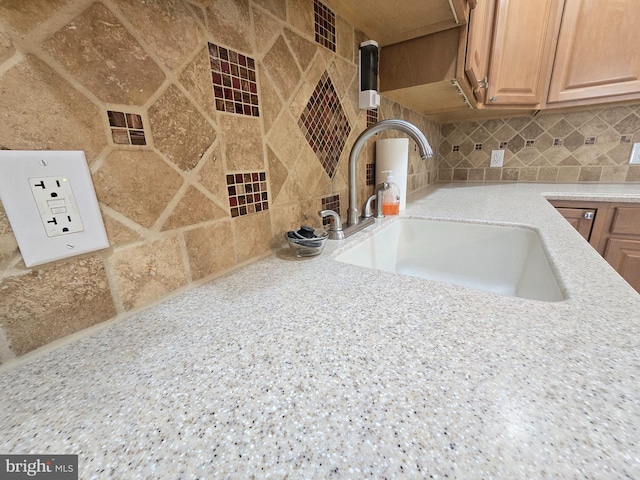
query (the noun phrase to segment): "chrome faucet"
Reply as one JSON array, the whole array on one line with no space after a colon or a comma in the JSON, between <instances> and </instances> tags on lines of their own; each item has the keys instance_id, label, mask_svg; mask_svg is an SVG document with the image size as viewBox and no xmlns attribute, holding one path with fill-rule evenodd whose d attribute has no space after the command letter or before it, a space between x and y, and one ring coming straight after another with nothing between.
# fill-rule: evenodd
<instances>
[{"instance_id":1,"label":"chrome faucet","mask_svg":"<svg viewBox=\"0 0 640 480\"><path fill-rule=\"evenodd\" d=\"M362 148L369 138L379 132L387 130L398 130L410 136L418 145L422 159L433 157L432 149L423 133L412 123L399 119L390 119L381 121L364 130L357 138L350 153L348 169L349 197L348 220L346 224L340 225L335 221L335 217L340 217L334 212L325 210L318 213L321 217L329 216L333 219L330 229L330 238L342 239L361 230L374 222L374 216L366 216L361 219L358 214L357 201L357 161ZM369 204L373 200L372 195L367 202ZM381 204L381 200L379 197L376 203Z\"/></svg>"},{"instance_id":2,"label":"chrome faucet","mask_svg":"<svg viewBox=\"0 0 640 480\"><path fill-rule=\"evenodd\" d=\"M348 220L347 225L354 225L360 222L357 205L357 161L362 148L367 140L372 136L382 131L389 130L397 130L408 134L417 144L420 149L422 159L426 159L432 157L433 153L432 149L423 133L414 125L409 122L399 119L383 120L369 127L361 133L355 142L352 148L349 159L349 172L348 176L349 184L349 197Z\"/></svg>"}]
</instances>

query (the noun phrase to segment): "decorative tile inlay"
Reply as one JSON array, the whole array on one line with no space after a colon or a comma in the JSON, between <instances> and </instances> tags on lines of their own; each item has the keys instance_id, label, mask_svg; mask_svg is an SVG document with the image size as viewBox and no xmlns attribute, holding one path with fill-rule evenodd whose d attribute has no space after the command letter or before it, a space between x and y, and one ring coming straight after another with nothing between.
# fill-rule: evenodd
<instances>
[{"instance_id":1,"label":"decorative tile inlay","mask_svg":"<svg viewBox=\"0 0 640 480\"><path fill-rule=\"evenodd\" d=\"M620 143L631 143L633 135L622 135L620 138Z\"/></svg>"},{"instance_id":2,"label":"decorative tile inlay","mask_svg":"<svg viewBox=\"0 0 640 480\"><path fill-rule=\"evenodd\" d=\"M529 147L530 148L534 146L534 140L526 140L525 143L525 147Z\"/></svg>"},{"instance_id":3,"label":"decorative tile inlay","mask_svg":"<svg viewBox=\"0 0 640 480\"><path fill-rule=\"evenodd\" d=\"M259 116L258 92L256 80L256 71L254 59L229 49L214 44L208 43L211 72L216 105L217 110L225 112L247 115L255 117Z\"/></svg>"},{"instance_id":4,"label":"decorative tile inlay","mask_svg":"<svg viewBox=\"0 0 640 480\"><path fill-rule=\"evenodd\" d=\"M373 125L378 122L378 110L376 109L368 109L367 112L367 127Z\"/></svg>"},{"instance_id":5,"label":"decorative tile inlay","mask_svg":"<svg viewBox=\"0 0 640 480\"><path fill-rule=\"evenodd\" d=\"M477 144L475 144L474 149L477 150L482 150L483 148L483 144L481 143Z\"/></svg>"},{"instance_id":6,"label":"decorative tile inlay","mask_svg":"<svg viewBox=\"0 0 640 480\"><path fill-rule=\"evenodd\" d=\"M366 185L374 185L375 183L375 164L371 163L367 163L366 166Z\"/></svg>"},{"instance_id":7,"label":"decorative tile inlay","mask_svg":"<svg viewBox=\"0 0 640 480\"><path fill-rule=\"evenodd\" d=\"M229 203L232 218L259 212L269 208L267 191L266 172L252 172L250 173L243 173L227 174L226 179Z\"/></svg>"},{"instance_id":8,"label":"decorative tile inlay","mask_svg":"<svg viewBox=\"0 0 640 480\"><path fill-rule=\"evenodd\" d=\"M499 149L506 149L508 146L508 142L504 141L500 141L502 142L499 142Z\"/></svg>"},{"instance_id":9,"label":"decorative tile inlay","mask_svg":"<svg viewBox=\"0 0 640 480\"><path fill-rule=\"evenodd\" d=\"M586 137L584 143L586 145L594 145L596 142L596 137Z\"/></svg>"},{"instance_id":10,"label":"decorative tile inlay","mask_svg":"<svg viewBox=\"0 0 640 480\"><path fill-rule=\"evenodd\" d=\"M321 201L322 206L322 210L331 210L335 211L340 216L340 200L339 195L331 195L333 196L323 197ZM323 225L329 225L330 221L330 217L323 217Z\"/></svg>"},{"instance_id":11,"label":"decorative tile inlay","mask_svg":"<svg viewBox=\"0 0 640 480\"><path fill-rule=\"evenodd\" d=\"M335 14L321 2L317 0L314 0L314 10L315 38L316 42L320 44L334 52L336 51L336 39Z\"/></svg>"},{"instance_id":12,"label":"decorative tile inlay","mask_svg":"<svg viewBox=\"0 0 640 480\"><path fill-rule=\"evenodd\" d=\"M452 151L455 152L459 152L460 150L460 146L458 145L453 145L452 147Z\"/></svg>"},{"instance_id":13,"label":"decorative tile inlay","mask_svg":"<svg viewBox=\"0 0 640 480\"><path fill-rule=\"evenodd\" d=\"M298 124L304 135L329 177L333 178L341 154L351 130L349 123L332 82L326 70L317 85L305 109L298 120Z\"/></svg>"},{"instance_id":14,"label":"decorative tile inlay","mask_svg":"<svg viewBox=\"0 0 640 480\"><path fill-rule=\"evenodd\" d=\"M553 146L562 146L564 142L563 138L555 138L553 142Z\"/></svg>"},{"instance_id":15,"label":"decorative tile inlay","mask_svg":"<svg viewBox=\"0 0 640 480\"><path fill-rule=\"evenodd\" d=\"M107 111L114 144L131 145L146 145L146 140L141 115L114 111Z\"/></svg>"}]
</instances>

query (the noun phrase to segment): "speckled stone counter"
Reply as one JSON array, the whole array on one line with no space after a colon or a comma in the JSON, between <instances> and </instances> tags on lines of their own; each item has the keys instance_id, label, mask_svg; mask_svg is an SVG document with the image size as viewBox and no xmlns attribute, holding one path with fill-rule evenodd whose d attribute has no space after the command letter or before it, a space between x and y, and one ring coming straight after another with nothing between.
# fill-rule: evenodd
<instances>
[{"instance_id":1,"label":"speckled stone counter","mask_svg":"<svg viewBox=\"0 0 640 480\"><path fill-rule=\"evenodd\" d=\"M640 298L541 196L640 202L640 185L440 185L410 198L407 215L527 225L538 229L567 300L553 303L525 300L343 264L332 259L338 252L370 235L381 224L341 242L331 241L321 256L300 261L284 250L47 353L0 370L0 453L78 453L81 478L444 478L640 478Z\"/></svg>"}]
</instances>

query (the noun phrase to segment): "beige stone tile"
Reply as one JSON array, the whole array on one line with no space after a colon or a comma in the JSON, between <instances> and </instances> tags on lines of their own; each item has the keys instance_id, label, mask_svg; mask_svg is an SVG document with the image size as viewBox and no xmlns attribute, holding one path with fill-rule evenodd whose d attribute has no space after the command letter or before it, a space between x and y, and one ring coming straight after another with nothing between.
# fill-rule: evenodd
<instances>
[{"instance_id":1,"label":"beige stone tile","mask_svg":"<svg viewBox=\"0 0 640 480\"><path fill-rule=\"evenodd\" d=\"M286 2L282 0L253 0L254 4L259 6L268 11L275 16L282 20L286 20L287 10L286 6Z\"/></svg>"},{"instance_id":2,"label":"beige stone tile","mask_svg":"<svg viewBox=\"0 0 640 480\"><path fill-rule=\"evenodd\" d=\"M184 235L191 271L193 280L197 280L222 271L231 267L236 264L236 254L233 233L230 221L224 221L213 225L204 226L187 231Z\"/></svg>"},{"instance_id":3,"label":"beige stone tile","mask_svg":"<svg viewBox=\"0 0 640 480\"><path fill-rule=\"evenodd\" d=\"M63 6L68 4L70 0L5 0L0 3L0 17L5 23L18 32L25 33L30 31L52 15Z\"/></svg>"},{"instance_id":4,"label":"beige stone tile","mask_svg":"<svg viewBox=\"0 0 640 480\"><path fill-rule=\"evenodd\" d=\"M144 2L132 2L128 0L113 0L119 9L131 23L142 38L162 60L166 66L173 70L183 64L185 59L197 48L200 42L200 38L198 25L190 10L181 0L144 0Z\"/></svg>"},{"instance_id":5,"label":"beige stone tile","mask_svg":"<svg viewBox=\"0 0 640 480\"><path fill-rule=\"evenodd\" d=\"M287 4L289 23L298 31L311 37L312 37L314 30L314 5L313 0L287 0Z\"/></svg>"},{"instance_id":6,"label":"beige stone tile","mask_svg":"<svg viewBox=\"0 0 640 480\"><path fill-rule=\"evenodd\" d=\"M301 78L301 72L287 44L282 36L280 36L263 59L263 63L264 69L272 81L275 88L280 94L283 99L288 100L293 94Z\"/></svg>"},{"instance_id":7,"label":"beige stone tile","mask_svg":"<svg viewBox=\"0 0 640 480\"><path fill-rule=\"evenodd\" d=\"M628 164L629 159L631 154L632 144L619 144L615 147L608 151L608 155L612 162L619 165Z\"/></svg>"},{"instance_id":8,"label":"beige stone tile","mask_svg":"<svg viewBox=\"0 0 640 480\"><path fill-rule=\"evenodd\" d=\"M468 179L468 181L483 181L484 179L484 173L485 169L483 168L474 168L469 170Z\"/></svg>"},{"instance_id":9,"label":"beige stone tile","mask_svg":"<svg viewBox=\"0 0 640 480\"><path fill-rule=\"evenodd\" d=\"M628 167L628 170L626 178L626 182L640 182L640 167L632 165Z\"/></svg>"},{"instance_id":10,"label":"beige stone tile","mask_svg":"<svg viewBox=\"0 0 640 480\"><path fill-rule=\"evenodd\" d=\"M113 218L105 214L103 218L109 242L112 247L141 240L144 238L139 233Z\"/></svg>"},{"instance_id":11,"label":"beige stone tile","mask_svg":"<svg viewBox=\"0 0 640 480\"><path fill-rule=\"evenodd\" d=\"M279 194L288 177L288 171L284 164L279 159L275 153L271 148L267 147L268 171L268 178L272 203L277 203Z\"/></svg>"},{"instance_id":12,"label":"beige stone tile","mask_svg":"<svg viewBox=\"0 0 640 480\"><path fill-rule=\"evenodd\" d=\"M306 139L304 138L298 125L288 112L284 112L271 130L267 138L269 144L280 160L287 168L292 167L300 155L303 148L307 147Z\"/></svg>"},{"instance_id":13,"label":"beige stone tile","mask_svg":"<svg viewBox=\"0 0 640 480\"><path fill-rule=\"evenodd\" d=\"M268 211L264 211L259 213L238 217L234 219L235 224L236 242L239 262L243 262L260 256L269 252L272 236L270 215Z\"/></svg>"},{"instance_id":14,"label":"beige stone tile","mask_svg":"<svg viewBox=\"0 0 640 480\"><path fill-rule=\"evenodd\" d=\"M260 107L260 115L263 120L264 130L266 133L270 132L282 108L283 104L267 75L259 75L259 89L260 93L259 97ZM258 71L262 70L259 66Z\"/></svg>"},{"instance_id":15,"label":"beige stone tile","mask_svg":"<svg viewBox=\"0 0 640 480\"><path fill-rule=\"evenodd\" d=\"M210 118L215 121L216 117L215 97L214 97L209 60L208 48L204 47L196 56L192 62L186 66L180 75L179 82L193 98L197 105L207 112Z\"/></svg>"},{"instance_id":16,"label":"beige stone tile","mask_svg":"<svg viewBox=\"0 0 640 480\"><path fill-rule=\"evenodd\" d=\"M519 182L535 182L538 177L538 173L539 169L534 167L525 167L520 169Z\"/></svg>"},{"instance_id":17,"label":"beige stone tile","mask_svg":"<svg viewBox=\"0 0 640 480\"><path fill-rule=\"evenodd\" d=\"M111 318L117 314L109 288L103 261L100 257L90 256L31 270L28 274L0 279L0 309L3 313L0 324L7 336L14 354L21 355L60 338Z\"/></svg>"},{"instance_id":18,"label":"beige stone tile","mask_svg":"<svg viewBox=\"0 0 640 480\"><path fill-rule=\"evenodd\" d=\"M284 31L285 37L297 61L303 72L306 71L313 60L319 47L316 43L309 41L290 30L287 27Z\"/></svg>"},{"instance_id":19,"label":"beige stone tile","mask_svg":"<svg viewBox=\"0 0 640 480\"><path fill-rule=\"evenodd\" d=\"M320 226L319 220L315 225L308 222L301 221L302 217L302 203L290 203L282 205L274 205L270 210L272 225L272 229L273 233L271 241L271 246L275 248L286 244L286 240L283 238L286 232L297 229L303 224L314 226Z\"/></svg>"},{"instance_id":20,"label":"beige stone tile","mask_svg":"<svg viewBox=\"0 0 640 480\"><path fill-rule=\"evenodd\" d=\"M275 40L282 32L282 24L271 16L263 13L258 9L253 8L253 13L257 50L261 54L265 54Z\"/></svg>"},{"instance_id":21,"label":"beige stone tile","mask_svg":"<svg viewBox=\"0 0 640 480\"><path fill-rule=\"evenodd\" d=\"M507 182L516 181L516 183L519 179L520 169L518 168L504 168L502 169L502 173L501 180L504 181L509 181Z\"/></svg>"},{"instance_id":22,"label":"beige stone tile","mask_svg":"<svg viewBox=\"0 0 640 480\"><path fill-rule=\"evenodd\" d=\"M116 283L123 306L127 310L148 305L164 297L187 283L187 277L178 240L176 237L168 237L149 244L128 247L116 251L110 260L117 274Z\"/></svg>"},{"instance_id":23,"label":"beige stone tile","mask_svg":"<svg viewBox=\"0 0 640 480\"><path fill-rule=\"evenodd\" d=\"M293 171L289 171L289 176L293 176L297 180L301 187L304 194L304 199L309 199L315 191L319 181L324 176L328 176L324 169L310 148L305 148L299 158L296 162Z\"/></svg>"},{"instance_id":24,"label":"beige stone tile","mask_svg":"<svg viewBox=\"0 0 640 480\"><path fill-rule=\"evenodd\" d=\"M249 6L249 0L211 0L206 4L207 22L209 32L215 42L247 54L252 55L254 42L251 25L251 18Z\"/></svg>"},{"instance_id":25,"label":"beige stone tile","mask_svg":"<svg viewBox=\"0 0 640 480\"><path fill-rule=\"evenodd\" d=\"M90 163L107 144L104 128L100 119L104 114L36 57L28 56L2 76L0 92L0 144L12 149L33 150L84 150Z\"/></svg>"},{"instance_id":26,"label":"beige stone tile","mask_svg":"<svg viewBox=\"0 0 640 480\"><path fill-rule=\"evenodd\" d=\"M623 165L621 166L607 166L603 167L600 181L603 182L614 183L625 182L628 170L628 166Z\"/></svg>"},{"instance_id":27,"label":"beige stone tile","mask_svg":"<svg viewBox=\"0 0 640 480\"><path fill-rule=\"evenodd\" d=\"M628 107L624 106L620 106L616 107L611 107L602 109L597 113L603 120L607 125L612 126L616 124L631 113L631 111Z\"/></svg>"},{"instance_id":28,"label":"beige stone tile","mask_svg":"<svg viewBox=\"0 0 640 480\"><path fill-rule=\"evenodd\" d=\"M540 167L539 170L537 180L541 182L554 182L557 180L560 169L557 167Z\"/></svg>"},{"instance_id":29,"label":"beige stone tile","mask_svg":"<svg viewBox=\"0 0 640 480\"><path fill-rule=\"evenodd\" d=\"M577 182L580 174L580 167L564 167L558 168L557 179L558 182Z\"/></svg>"},{"instance_id":30,"label":"beige stone tile","mask_svg":"<svg viewBox=\"0 0 640 480\"><path fill-rule=\"evenodd\" d=\"M43 43L42 48L53 57L69 71L88 89L104 102L135 105L143 105L164 81L165 76L163 72L113 14L101 4L96 2L72 21Z\"/></svg>"},{"instance_id":31,"label":"beige stone tile","mask_svg":"<svg viewBox=\"0 0 640 480\"><path fill-rule=\"evenodd\" d=\"M205 152L211 145L216 138L215 130L197 110L193 104L184 96L178 87L172 84L165 92L152 106L148 112L154 144L166 157L184 171L189 171L197 165Z\"/></svg>"},{"instance_id":32,"label":"beige stone tile","mask_svg":"<svg viewBox=\"0 0 640 480\"><path fill-rule=\"evenodd\" d=\"M354 61L353 53L354 51L354 29L352 25L340 16L336 14L336 40L337 54L343 57L350 62Z\"/></svg>"},{"instance_id":33,"label":"beige stone tile","mask_svg":"<svg viewBox=\"0 0 640 480\"><path fill-rule=\"evenodd\" d=\"M456 181L467 181L469 169L457 168L456 168L453 173L453 180Z\"/></svg>"},{"instance_id":34,"label":"beige stone tile","mask_svg":"<svg viewBox=\"0 0 640 480\"><path fill-rule=\"evenodd\" d=\"M343 100L353 79L357 74L357 70L354 64L348 62L338 57L337 57L330 63L329 72L339 97Z\"/></svg>"},{"instance_id":35,"label":"beige stone tile","mask_svg":"<svg viewBox=\"0 0 640 480\"><path fill-rule=\"evenodd\" d=\"M15 52L12 41L8 35L1 31L0 32L0 63L4 62L7 59Z\"/></svg>"},{"instance_id":36,"label":"beige stone tile","mask_svg":"<svg viewBox=\"0 0 640 480\"><path fill-rule=\"evenodd\" d=\"M438 176L437 174L438 181L445 182L452 181L453 179L453 169L451 168L439 168L438 171Z\"/></svg>"},{"instance_id":37,"label":"beige stone tile","mask_svg":"<svg viewBox=\"0 0 640 480\"><path fill-rule=\"evenodd\" d=\"M228 200L228 196L225 172L220 145L218 142L214 147L205 157L203 165L199 171L197 177L197 181L211 193L222 204Z\"/></svg>"},{"instance_id":38,"label":"beige stone tile","mask_svg":"<svg viewBox=\"0 0 640 480\"><path fill-rule=\"evenodd\" d=\"M102 202L130 219L147 228L151 228L167 205L177 192L183 181L182 177L153 152L149 151L140 151L113 151L106 159L101 167L94 175L94 182L98 199Z\"/></svg>"},{"instance_id":39,"label":"beige stone tile","mask_svg":"<svg viewBox=\"0 0 640 480\"><path fill-rule=\"evenodd\" d=\"M485 169L485 182L500 182L502 173L500 168L487 168L489 169Z\"/></svg>"},{"instance_id":40,"label":"beige stone tile","mask_svg":"<svg viewBox=\"0 0 640 480\"><path fill-rule=\"evenodd\" d=\"M323 56L316 56L311 66L303 79L304 80L302 86L298 89L291 102L290 109L291 114L295 119L299 119L306 107L318 83L321 79L326 70L326 63L322 57Z\"/></svg>"},{"instance_id":41,"label":"beige stone tile","mask_svg":"<svg viewBox=\"0 0 640 480\"><path fill-rule=\"evenodd\" d=\"M253 117L231 114L227 114L219 116L219 123L224 144L224 150L227 172L253 170L265 170L262 136L259 119Z\"/></svg>"},{"instance_id":42,"label":"beige stone tile","mask_svg":"<svg viewBox=\"0 0 640 480\"><path fill-rule=\"evenodd\" d=\"M0 202L0 268L5 268L9 262L19 255L19 251L17 243L4 209L2 204Z\"/></svg>"},{"instance_id":43,"label":"beige stone tile","mask_svg":"<svg viewBox=\"0 0 640 480\"><path fill-rule=\"evenodd\" d=\"M213 202L191 185L184 194L170 216L161 228L162 231L194 225L209 221L218 220L229 216L229 212Z\"/></svg>"},{"instance_id":44,"label":"beige stone tile","mask_svg":"<svg viewBox=\"0 0 640 480\"><path fill-rule=\"evenodd\" d=\"M598 167L590 166L583 166L580 170L580 174L578 180L582 182L596 182L600 181L601 176L602 172L602 167L596 166Z\"/></svg>"}]
</instances>

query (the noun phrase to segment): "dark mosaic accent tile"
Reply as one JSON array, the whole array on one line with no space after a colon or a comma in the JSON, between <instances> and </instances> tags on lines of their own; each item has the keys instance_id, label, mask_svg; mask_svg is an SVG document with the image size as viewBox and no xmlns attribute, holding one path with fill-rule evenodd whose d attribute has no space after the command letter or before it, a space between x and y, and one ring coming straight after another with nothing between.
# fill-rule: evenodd
<instances>
[{"instance_id":1,"label":"dark mosaic accent tile","mask_svg":"<svg viewBox=\"0 0 640 480\"><path fill-rule=\"evenodd\" d=\"M563 138L555 138L553 141L553 146L562 146L564 142Z\"/></svg>"},{"instance_id":2,"label":"dark mosaic accent tile","mask_svg":"<svg viewBox=\"0 0 640 480\"><path fill-rule=\"evenodd\" d=\"M499 149L506 149L508 146L508 142L504 141L500 141L502 142L499 142Z\"/></svg>"},{"instance_id":3,"label":"dark mosaic accent tile","mask_svg":"<svg viewBox=\"0 0 640 480\"><path fill-rule=\"evenodd\" d=\"M208 43L209 56L212 82L214 91L216 110L225 112L257 117L259 116L259 106L255 62L252 58L235 51L210 43Z\"/></svg>"},{"instance_id":4,"label":"dark mosaic accent tile","mask_svg":"<svg viewBox=\"0 0 640 480\"><path fill-rule=\"evenodd\" d=\"M335 15L331 10L318 0L314 0L314 18L315 38L316 42L334 52L336 51L336 38Z\"/></svg>"},{"instance_id":5,"label":"dark mosaic accent tile","mask_svg":"<svg viewBox=\"0 0 640 480\"><path fill-rule=\"evenodd\" d=\"M371 163L367 163L366 166L366 185L374 185L375 181L375 164Z\"/></svg>"},{"instance_id":6,"label":"dark mosaic accent tile","mask_svg":"<svg viewBox=\"0 0 640 480\"><path fill-rule=\"evenodd\" d=\"M377 123L378 123L378 110L376 109L371 109L367 110L367 127L368 127Z\"/></svg>"},{"instance_id":7,"label":"dark mosaic accent tile","mask_svg":"<svg viewBox=\"0 0 640 480\"><path fill-rule=\"evenodd\" d=\"M247 215L260 212L269 208L269 203L267 189L266 172L251 172L249 173L243 173L227 174L226 178L228 198L231 216L235 217Z\"/></svg>"},{"instance_id":8,"label":"dark mosaic accent tile","mask_svg":"<svg viewBox=\"0 0 640 480\"><path fill-rule=\"evenodd\" d=\"M587 145L594 145L596 142L596 137L586 137L585 140L584 144Z\"/></svg>"},{"instance_id":9,"label":"dark mosaic accent tile","mask_svg":"<svg viewBox=\"0 0 640 480\"><path fill-rule=\"evenodd\" d=\"M340 216L340 200L339 195L331 195L333 196L323 197L321 200L322 210L331 210L335 211ZM330 217L324 217L322 221L323 225L326 226L330 224Z\"/></svg>"},{"instance_id":10,"label":"dark mosaic accent tile","mask_svg":"<svg viewBox=\"0 0 640 480\"><path fill-rule=\"evenodd\" d=\"M122 145L146 145L146 140L143 128L142 116L135 114L113 111L107 111L110 127L116 127L111 129L112 139L115 144Z\"/></svg>"},{"instance_id":11,"label":"dark mosaic accent tile","mask_svg":"<svg viewBox=\"0 0 640 480\"><path fill-rule=\"evenodd\" d=\"M325 71L317 85L298 121L299 126L308 143L316 155L321 164L330 178L334 176L340 156L344 148L347 139L351 131L351 127L343 110L339 99L328 73Z\"/></svg>"},{"instance_id":12,"label":"dark mosaic accent tile","mask_svg":"<svg viewBox=\"0 0 640 480\"><path fill-rule=\"evenodd\" d=\"M530 148L534 146L534 140L526 140L525 142L525 146L526 148Z\"/></svg>"},{"instance_id":13,"label":"dark mosaic accent tile","mask_svg":"<svg viewBox=\"0 0 640 480\"><path fill-rule=\"evenodd\" d=\"M452 148L452 152L459 152L460 150L460 145L453 145Z\"/></svg>"},{"instance_id":14,"label":"dark mosaic accent tile","mask_svg":"<svg viewBox=\"0 0 640 480\"><path fill-rule=\"evenodd\" d=\"M483 144L481 143L479 143L474 145L474 150L482 150L483 148Z\"/></svg>"},{"instance_id":15,"label":"dark mosaic accent tile","mask_svg":"<svg viewBox=\"0 0 640 480\"><path fill-rule=\"evenodd\" d=\"M620 138L620 143L631 143L633 136L631 135L622 135Z\"/></svg>"}]
</instances>

